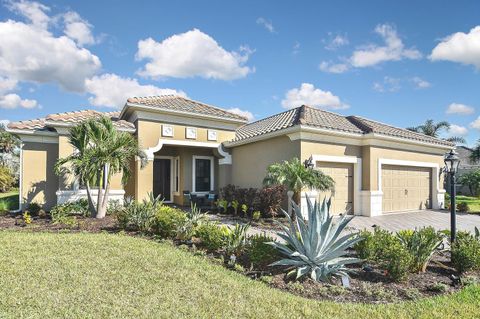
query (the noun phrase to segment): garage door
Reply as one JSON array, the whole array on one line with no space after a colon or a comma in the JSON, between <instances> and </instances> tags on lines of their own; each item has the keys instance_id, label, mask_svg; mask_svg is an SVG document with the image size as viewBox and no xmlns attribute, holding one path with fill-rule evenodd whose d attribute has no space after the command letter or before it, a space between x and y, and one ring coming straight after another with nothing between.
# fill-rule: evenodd
<instances>
[{"instance_id":1,"label":"garage door","mask_svg":"<svg viewBox=\"0 0 480 319\"><path fill-rule=\"evenodd\" d=\"M330 213L333 214L345 214L343 213L353 214L353 164L343 163L317 162L316 167L326 174L333 178L335 182L335 188L333 191L321 192L318 198L323 201L324 197L332 198L332 203Z\"/></svg>"},{"instance_id":2,"label":"garage door","mask_svg":"<svg viewBox=\"0 0 480 319\"><path fill-rule=\"evenodd\" d=\"M382 165L382 172L383 212L391 212L407 210L420 210L430 208L431 198L431 168L413 167Z\"/></svg>"}]
</instances>

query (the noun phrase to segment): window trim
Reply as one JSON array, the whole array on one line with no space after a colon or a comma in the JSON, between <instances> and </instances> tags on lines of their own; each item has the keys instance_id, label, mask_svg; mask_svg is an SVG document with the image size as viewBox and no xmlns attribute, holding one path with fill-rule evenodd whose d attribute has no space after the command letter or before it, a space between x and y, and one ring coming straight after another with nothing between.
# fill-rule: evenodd
<instances>
[{"instance_id":1,"label":"window trim","mask_svg":"<svg viewBox=\"0 0 480 319\"><path fill-rule=\"evenodd\" d=\"M207 194L212 191L214 190L214 157L212 156L207 156L193 155L192 158L192 193L201 194ZM208 191L196 191L196 159L206 159L210 160L210 190Z\"/></svg>"},{"instance_id":2,"label":"window trim","mask_svg":"<svg viewBox=\"0 0 480 319\"><path fill-rule=\"evenodd\" d=\"M172 158L173 166L172 178L173 182L173 195L177 195L176 196L180 195L180 185L181 167L180 158L181 157L177 156Z\"/></svg>"}]
</instances>

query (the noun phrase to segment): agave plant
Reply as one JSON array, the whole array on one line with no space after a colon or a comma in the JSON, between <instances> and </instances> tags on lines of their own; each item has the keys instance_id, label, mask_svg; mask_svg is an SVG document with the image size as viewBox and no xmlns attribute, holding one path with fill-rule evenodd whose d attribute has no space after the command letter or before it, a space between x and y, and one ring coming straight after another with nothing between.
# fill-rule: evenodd
<instances>
[{"instance_id":1,"label":"agave plant","mask_svg":"<svg viewBox=\"0 0 480 319\"><path fill-rule=\"evenodd\" d=\"M178 230L178 235L179 239L190 239L193 235L195 228L202 223L207 220L207 213L202 213L200 208L197 207L195 203L192 203L190 211L186 211L185 215L186 219L183 225Z\"/></svg>"},{"instance_id":2,"label":"agave plant","mask_svg":"<svg viewBox=\"0 0 480 319\"><path fill-rule=\"evenodd\" d=\"M292 203L296 217L295 222L286 212L282 210L289 221L290 225L289 227L278 224L283 228L283 232L279 232L276 234L286 242L272 242L268 243L279 251L285 258L271 264L271 266L289 266L294 269L289 272L289 275L296 273L296 279L309 274L312 279L316 281L330 281L331 277L348 277L349 269L344 266L362 261L357 258L344 257L346 254L346 250L361 240L361 237L351 232L340 237L341 233L353 217L345 215L340 216L338 221L334 221L334 217L329 214L331 199L326 202L325 198L320 206L316 200L313 205L307 196L308 216L308 220L305 221L302 215L300 207L293 202Z\"/></svg>"},{"instance_id":3,"label":"agave plant","mask_svg":"<svg viewBox=\"0 0 480 319\"><path fill-rule=\"evenodd\" d=\"M230 230L227 236L226 235L226 240L225 249L227 256L234 255L239 255L245 248L247 244L248 237L247 232L250 226L250 225L246 224L242 225L236 224L234 228Z\"/></svg>"}]
</instances>

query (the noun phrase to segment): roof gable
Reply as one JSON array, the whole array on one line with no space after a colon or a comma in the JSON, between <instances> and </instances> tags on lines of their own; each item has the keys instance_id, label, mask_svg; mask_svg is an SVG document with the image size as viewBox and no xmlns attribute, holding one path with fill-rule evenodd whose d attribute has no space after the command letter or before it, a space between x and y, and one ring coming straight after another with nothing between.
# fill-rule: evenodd
<instances>
[{"instance_id":1,"label":"roof gable","mask_svg":"<svg viewBox=\"0 0 480 319\"><path fill-rule=\"evenodd\" d=\"M246 123L248 119L244 117L217 107L175 95L164 95L162 96L136 97L130 98L127 101L126 108L130 106L142 106L165 111L169 111L187 113L198 116L201 115L220 118L227 120L233 120Z\"/></svg>"}]
</instances>

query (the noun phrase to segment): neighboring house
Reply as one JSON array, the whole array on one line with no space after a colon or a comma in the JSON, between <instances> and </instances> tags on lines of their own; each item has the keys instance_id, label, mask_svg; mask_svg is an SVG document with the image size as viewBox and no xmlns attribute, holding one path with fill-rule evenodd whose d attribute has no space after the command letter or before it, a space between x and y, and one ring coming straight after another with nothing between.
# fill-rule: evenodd
<instances>
[{"instance_id":1,"label":"neighboring house","mask_svg":"<svg viewBox=\"0 0 480 319\"><path fill-rule=\"evenodd\" d=\"M460 159L459 167L458 172L458 177L465 173L480 169L480 163L471 162L470 157L473 150L465 146L456 146L456 150ZM465 195L477 195L471 193L469 188L457 183L457 193ZM449 190L449 181L447 181L446 189Z\"/></svg>"},{"instance_id":2,"label":"neighboring house","mask_svg":"<svg viewBox=\"0 0 480 319\"><path fill-rule=\"evenodd\" d=\"M56 160L74 151L68 142L68 129L86 119L103 115L111 117L118 129L132 132L148 156L148 165L142 170L138 161L132 162L133 174L126 186L122 188L120 176L114 176L112 183L112 199L123 199L126 195L138 199L145 198L149 192L162 195L166 201L181 205L184 201L184 190L203 196L228 184L234 184L243 187L261 187L268 165L295 157L303 160L312 157L316 167L333 177L336 183L333 200L334 213L347 212L359 215L373 216L388 212L444 207L443 178L441 174L444 153L454 146L450 142L355 116L345 116L305 106L295 108L249 124L245 118L213 106L176 96L155 97L130 98L120 113L102 113L95 111L84 111L53 114L41 119L9 123L8 130L22 138L20 193L22 206L32 201L40 202L48 209L53 205L85 196L85 191L70 177L55 175L53 169Z\"/></svg>"}]
</instances>

